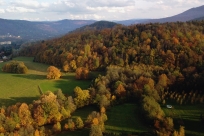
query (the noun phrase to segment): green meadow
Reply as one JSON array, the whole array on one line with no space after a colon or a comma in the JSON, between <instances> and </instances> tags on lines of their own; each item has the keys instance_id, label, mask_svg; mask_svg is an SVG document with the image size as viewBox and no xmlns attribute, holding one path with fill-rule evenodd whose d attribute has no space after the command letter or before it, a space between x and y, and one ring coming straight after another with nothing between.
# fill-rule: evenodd
<instances>
[{"instance_id":1,"label":"green meadow","mask_svg":"<svg viewBox=\"0 0 204 136\"><path fill-rule=\"evenodd\" d=\"M143 124L144 120L143 121L140 114L139 116L139 107L137 104L127 103L125 104L115 106L108 110L107 111L108 120L105 123L106 132L108 133L111 132L117 135L120 135L124 133L127 134L134 134L134 133L138 134L145 133L149 131L148 127L144 123Z\"/></svg>"},{"instance_id":2,"label":"green meadow","mask_svg":"<svg viewBox=\"0 0 204 136\"><path fill-rule=\"evenodd\" d=\"M187 105L174 105L172 109L168 109L164 107L163 109L166 115L172 117L174 119L174 123L175 127L178 131L179 128L179 125L182 124L184 125L185 129L186 136L204 136L204 124L201 122L200 117L202 113L204 117L204 105L202 104L192 104Z\"/></svg>"},{"instance_id":3,"label":"green meadow","mask_svg":"<svg viewBox=\"0 0 204 136\"><path fill-rule=\"evenodd\" d=\"M39 88L41 89L43 93L49 90L50 91L55 91L59 89L61 89L64 93L69 95L73 94L73 91L76 86L78 86L84 89L88 88L90 84L90 80L76 80L75 78L75 74L73 73L63 73L62 78L57 80L50 80L46 79L46 74L47 74L46 70L50 66L45 64L33 62L33 58L31 57L16 57L18 58L14 58L14 60L21 61L25 63L25 64L28 68L29 69L27 74L21 74L5 73L1 71L2 66L7 62L0 63L0 106L8 106L14 104L18 102L23 102L30 103L34 100L39 98L40 94Z\"/></svg>"}]
</instances>

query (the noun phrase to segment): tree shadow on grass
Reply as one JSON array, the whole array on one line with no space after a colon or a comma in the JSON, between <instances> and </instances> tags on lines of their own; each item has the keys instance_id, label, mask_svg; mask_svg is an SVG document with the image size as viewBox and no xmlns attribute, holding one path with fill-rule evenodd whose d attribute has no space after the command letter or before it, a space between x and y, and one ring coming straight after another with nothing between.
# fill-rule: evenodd
<instances>
[{"instance_id":1,"label":"tree shadow on grass","mask_svg":"<svg viewBox=\"0 0 204 136\"><path fill-rule=\"evenodd\" d=\"M78 130L72 131L64 131L62 130L63 131L59 134L55 135L56 136L89 136L90 129L85 128L85 129Z\"/></svg>"},{"instance_id":2,"label":"tree shadow on grass","mask_svg":"<svg viewBox=\"0 0 204 136\"><path fill-rule=\"evenodd\" d=\"M82 89L83 89L83 90L88 88L90 86L91 82L91 80L76 80L75 77L71 76L67 76L61 79L62 80L57 80L55 81L55 85L53 85L57 88L61 89L64 94L73 95L74 89L77 85L78 86Z\"/></svg>"},{"instance_id":3,"label":"tree shadow on grass","mask_svg":"<svg viewBox=\"0 0 204 136\"><path fill-rule=\"evenodd\" d=\"M200 119L197 119L200 117L196 117L192 120L193 119L179 118L174 119L174 121L175 129L176 129L178 130L180 125L184 126L186 128L184 129L192 133L198 133L204 135L204 128L203 130L204 125ZM188 135L192 135L190 134L185 134ZM196 120L194 119L197 118Z\"/></svg>"},{"instance_id":4,"label":"tree shadow on grass","mask_svg":"<svg viewBox=\"0 0 204 136\"><path fill-rule=\"evenodd\" d=\"M188 130L196 132L199 132L204 134L204 128L203 130L204 124L202 124L202 123L199 119L198 121L194 120L183 119L184 123L185 129Z\"/></svg>"},{"instance_id":5,"label":"tree shadow on grass","mask_svg":"<svg viewBox=\"0 0 204 136\"><path fill-rule=\"evenodd\" d=\"M0 108L2 106L6 106L7 107L15 104L19 102L21 103L25 103L30 104L34 101L32 100L37 100L40 98L36 96L37 97L11 97L7 99L0 98Z\"/></svg>"},{"instance_id":6,"label":"tree shadow on grass","mask_svg":"<svg viewBox=\"0 0 204 136\"><path fill-rule=\"evenodd\" d=\"M16 74L12 76L16 77L29 79L32 80L42 79L40 80L46 79L46 76L44 75L28 74Z\"/></svg>"}]
</instances>

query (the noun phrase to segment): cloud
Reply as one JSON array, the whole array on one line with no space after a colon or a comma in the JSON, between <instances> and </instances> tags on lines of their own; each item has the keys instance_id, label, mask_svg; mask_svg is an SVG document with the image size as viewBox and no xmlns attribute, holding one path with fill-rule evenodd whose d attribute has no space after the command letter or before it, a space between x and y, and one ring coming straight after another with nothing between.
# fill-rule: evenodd
<instances>
[{"instance_id":1,"label":"cloud","mask_svg":"<svg viewBox=\"0 0 204 136\"><path fill-rule=\"evenodd\" d=\"M200 6L204 4L204 0L0 0L0 9L1 17L9 18L22 19L26 18L30 20L46 20L70 19L86 19L109 20L119 20L123 19L144 18L159 18L167 16L171 16L182 12L191 8Z\"/></svg>"},{"instance_id":2,"label":"cloud","mask_svg":"<svg viewBox=\"0 0 204 136\"><path fill-rule=\"evenodd\" d=\"M34 0L23 0L19 1L14 1L10 2L10 5L17 7L30 8L39 8L39 4L40 6L39 2L38 2Z\"/></svg>"},{"instance_id":3,"label":"cloud","mask_svg":"<svg viewBox=\"0 0 204 136\"><path fill-rule=\"evenodd\" d=\"M21 7L8 7L10 8L6 9L6 12L14 13L18 13L31 12L29 13L33 12L37 12L35 10L31 9L29 9Z\"/></svg>"},{"instance_id":4,"label":"cloud","mask_svg":"<svg viewBox=\"0 0 204 136\"><path fill-rule=\"evenodd\" d=\"M135 0L110 0L112 1L108 0L99 0L101 1L97 0L89 0L87 3L88 6L93 7L121 7L134 6L135 4Z\"/></svg>"},{"instance_id":5,"label":"cloud","mask_svg":"<svg viewBox=\"0 0 204 136\"><path fill-rule=\"evenodd\" d=\"M39 8L37 9L41 8L45 8L49 6L49 3L43 2L41 2L41 3L35 0L22 0L20 1L12 1L11 0L10 5L17 7L20 7L34 9Z\"/></svg>"},{"instance_id":6,"label":"cloud","mask_svg":"<svg viewBox=\"0 0 204 136\"><path fill-rule=\"evenodd\" d=\"M86 3L83 2L78 0L72 1L74 0L62 0L49 4L49 7L43 10L47 12L53 12L62 13L66 14L64 13L79 14L86 14L93 13L92 10L91 10L87 7Z\"/></svg>"},{"instance_id":7,"label":"cloud","mask_svg":"<svg viewBox=\"0 0 204 136\"><path fill-rule=\"evenodd\" d=\"M33 13L39 11L40 11L44 8L48 7L50 5L47 3L39 3L38 1L34 0L23 0L19 1L13 1L9 2L9 3L6 9L5 10L6 12L13 13Z\"/></svg>"},{"instance_id":8,"label":"cloud","mask_svg":"<svg viewBox=\"0 0 204 136\"><path fill-rule=\"evenodd\" d=\"M5 10L4 9L0 9L0 13L5 13Z\"/></svg>"},{"instance_id":9,"label":"cloud","mask_svg":"<svg viewBox=\"0 0 204 136\"><path fill-rule=\"evenodd\" d=\"M0 6L4 4L4 0L0 0Z\"/></svg>"}]
</instances>

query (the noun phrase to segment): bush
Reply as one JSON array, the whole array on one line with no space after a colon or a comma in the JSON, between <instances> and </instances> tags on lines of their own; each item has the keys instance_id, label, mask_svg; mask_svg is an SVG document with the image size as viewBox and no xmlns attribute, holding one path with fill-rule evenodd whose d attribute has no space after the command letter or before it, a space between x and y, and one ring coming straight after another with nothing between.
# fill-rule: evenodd
<instances>
[{"instance_id":1,"label":"bush","mask_svg":"<svg viewBox=\"0 0 204 136\"><path fill-rule=\"evenodd\" d=\"M12 61L7 63L2 67L2 71L4 72L13 73L24 74L28 72L28 69L23 62L17 61Z\"/></svg>"},{"instance_id":2,"label":"bush","mask_svg":"<svg viewBox=\"0 0 204 136\"><path fill-rule=\"evenodd\" d=\"M61 77L61 73L59 69L53 66L49 66L51 67L48 67L47 72L48 72L47 77L49 79L59 79Z\"/></svg>"}]
</instances>

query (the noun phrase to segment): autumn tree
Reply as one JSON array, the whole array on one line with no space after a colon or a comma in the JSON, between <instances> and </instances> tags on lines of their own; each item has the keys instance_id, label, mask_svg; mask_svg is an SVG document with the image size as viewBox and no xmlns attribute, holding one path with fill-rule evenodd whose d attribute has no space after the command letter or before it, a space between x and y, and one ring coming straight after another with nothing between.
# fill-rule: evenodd
<instances>
[{"instance_id":1,"label":"autumn tree","mask_svg":"<svg viewBox=\"0 0 204 136\"><path fill-rule=\"evenodd\" d=\"M74 92L75 97L74 98L74 103L75 103L77 107L82 107L89 104L90 96L89 91L87 90L83 90L79 87L77 87L79 86L75 87Z\"/></svg>"},{"instance_id":2,"label":"autumn tree","mask_svg":"<svg viewBox=\"0 0 204 136\"><path fill-rule=\"evenodd\" d=\"M64 105L64 107L68 113L69 110L71 114L72 113L76 110L77 106L76 106L72 97L73 96L69 96L65 102Z\"/></svg>"},{"instance_id":3,"label":"autumn tree","mask_svg":"<svg viewBox=\"0 0 204 136\"><path fill-rule=\"evenodd\" d=\"M33 119L32 121L31 113L27 104L26 103L22 103L20 107L19 108L18 113L20 121L20 124L23 126L25 126L32 123Z\"/></svg>"},{"instance_id":4,"label":"autumn tree","mask_svg":"<svg viewBox=\"0 0 204 136\"><path fill-rule=\"evenodd\" d=\"M60 122L57 122L57 123L53 125L53 131L56 132L54 133L61 132L61 126Z\"/></svg>"},{"instance_id":5,"label":"autumn tree","mask_svg":"<svg viewBox=\"0 0 204 136\"><path fill-rule=\"evenodd\" d=\"M62 115L59 111L59 108L56 95L55 96L52 92L48 92L46 93L43 95L42 95L40 99L41 99L42 108L44 112L44 114L46 118L46 122L49 123L53 123L53 122L55 123L61 121Z\"/></svg>"},{"instance_id":6,"label":"autumn tree","mask_svg":"<svg viewBox=\"0 0 204 136\"><path fill-rule=\"evenodd\" d=\"M75 74L76 79L88 79L89 77L89 70L87 68L83 67L80 67L76 69L76 76Z\"/></svg>"},{"instance_id":7,"label":"autumn tree","mask_svg":"<svg viewBox=\"0 0 204 136\"><path fill-rule=\"evenodd\" d=\"M156 86L156 90L157 88L158 93L160 96L161 97L164 92L164 89L167 87L168 83L168 76L167 78L166 74L162 74L158 77L158 79L159 77L158 82Z\"/></svg>"},{"instance_id":8,"label":"autumn tree","mask_svg":"<svg viewBox=\"0 0 204 136\"><path fill-rule=\"evenodd\" d=\"M53 66L49 66L51 67L48 67L47 72L48 72L47 77L49 79L59 79L61 77L61 73L59 69Z\"/></svg>"},{"instance_id":9,"label":"autumn tree","mask_svg":"<svg viewBox=\"0 0 204 136\"><path fill-rule=\"evenodd\" d=\"M16 122L11 119L12 118L7 118L4 123L3 125L4 129L8 132L13 132L16 126Z\"/></svg>"},{"instance_id":10,"label":"autumn tree","mask_svg":"<svg viewBox=\"0 0 204 136\"><path fill-rule=\"evenodd\" d=\"M7 63L2 67L2 71L11 73L26 74L28 71L28 69L23 62L17 61L12 61Z\"/></svg>"},{"instance_id":11,"label":"autumn tree","mask_svg":"<svg viewBox=\"0 0 204 136\"><path fill-rule=\"evenodd\" d=\"M75 128L75 124L73 120L72 119L68 119L68 121L69 122L65 123L64 128L66 130L72 130L72 132Z\"/></svg>"},{"instance_id":12,"label":"autumn tree","mask_svg":"<svg viewBox=\"0 0 204 136\"><path fill-rule=\"evenodd\" d=\"M91 128L89 136L103 136L103 134L101 129L99 125L91 125Z\"/></svg>"},{"instance_id":13,"label":"autumn tree","mask_svg":"<svg viewBox=\"0 0 204 136\"><path fill-rule=\"evenodd\" d=\"M124 98L126 91L122 82L121 81L117 81L115 84L115 91L116 95L121 97L122 95Z\"/></svg>"},{"instance_id":14,"label":"autumn tree","mask_svg":"<svg viewBox=\"0 0 204 136\"><path fill-rule=\"evenodd\" d=\"M83 119L82 121L81 117L77 117L75 121L75 125L77 129L82 129L84 126Z\"/></svg>"},{"instance_id":15,"label":"autumn tree","mask_svg":"<svg viewBox=\"0 0 204 136\"><path fill-rule=\"evenodd\" d=\"M70 65L69 67L68 61L64 61L63 66L64 67L62 67L64 72L66 72L70 71Z\"/></svg>"}]
</instances>

